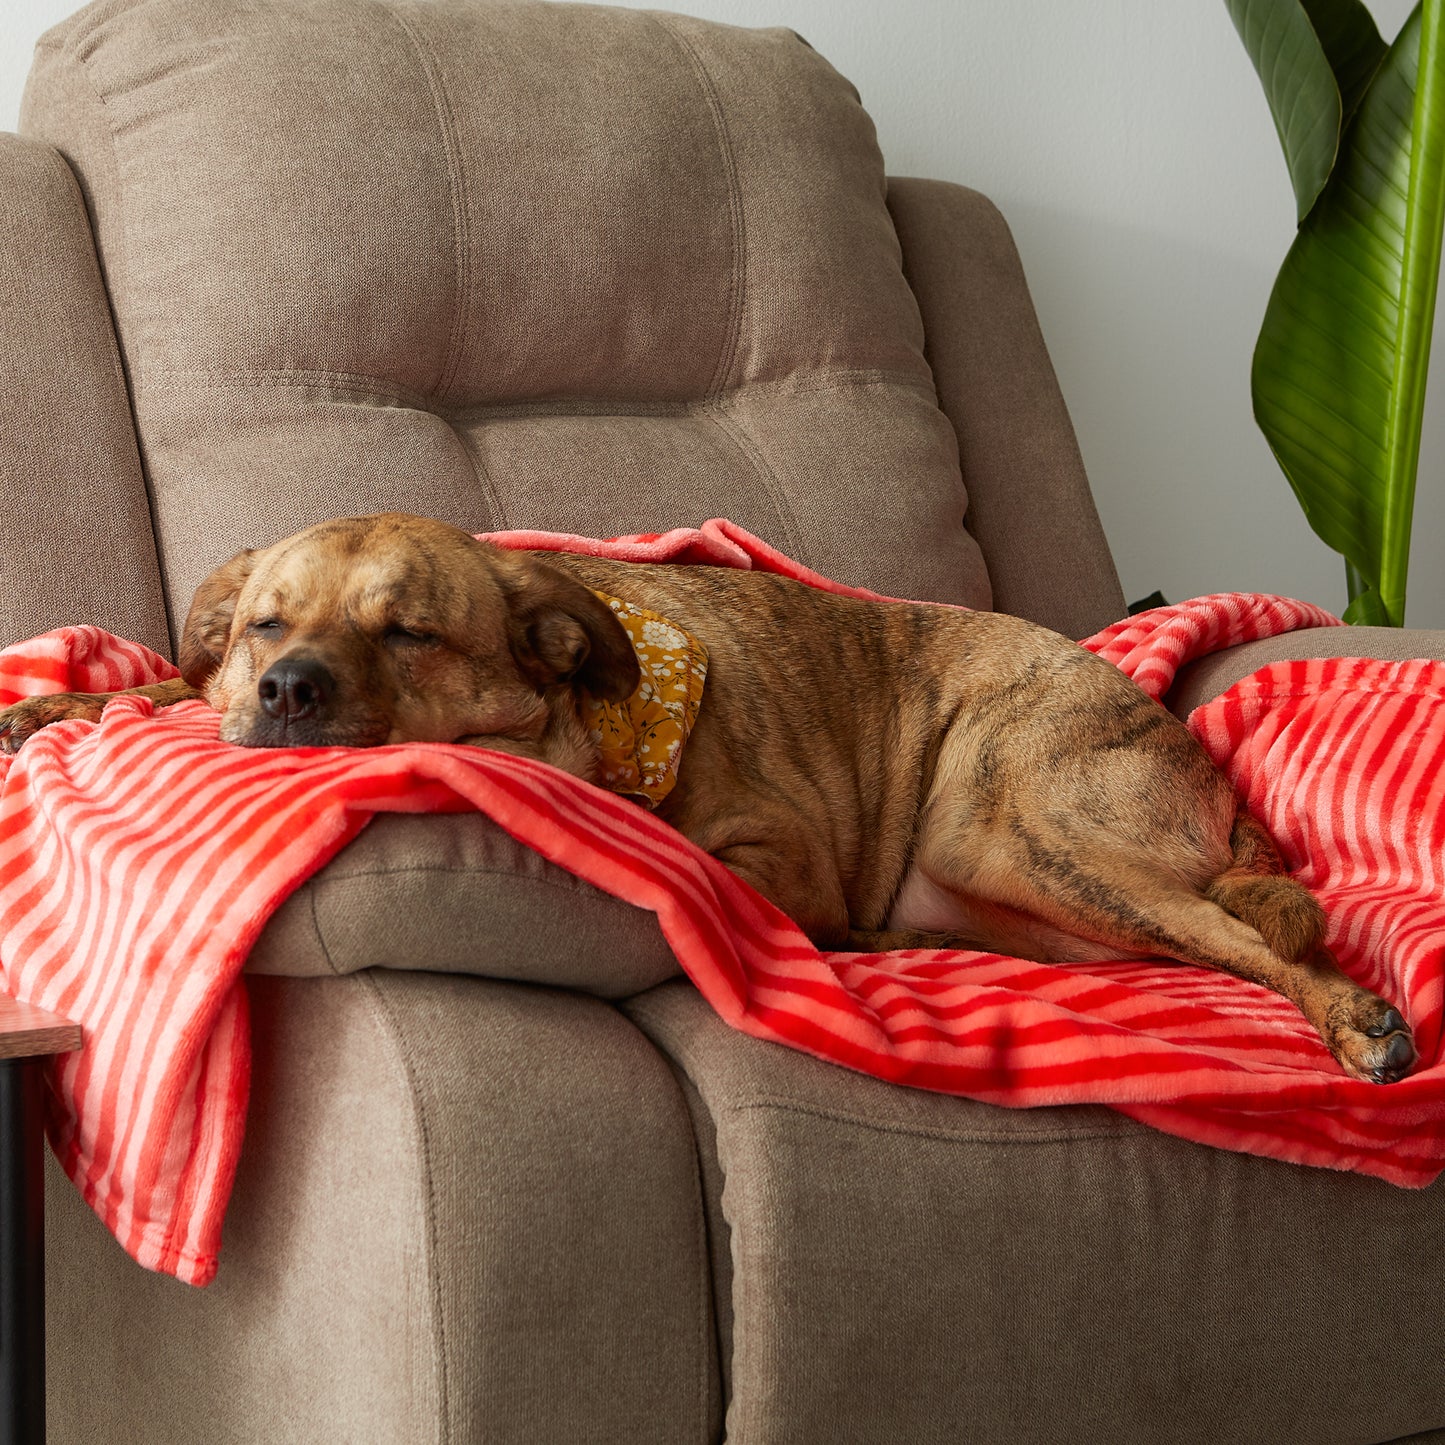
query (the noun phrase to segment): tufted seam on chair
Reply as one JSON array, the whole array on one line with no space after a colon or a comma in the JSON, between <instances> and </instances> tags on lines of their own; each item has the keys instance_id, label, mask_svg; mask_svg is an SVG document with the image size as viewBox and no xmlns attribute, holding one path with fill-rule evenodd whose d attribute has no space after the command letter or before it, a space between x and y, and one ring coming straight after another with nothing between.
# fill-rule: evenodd
<instances>
[{"instance_id":1,"label":"tufted seam on chair","mask_svg":"<svg viewBox=\"0 0 1445 1445\"><path fill-rule=\"evenodd\" d=\"M648 16L686 56L706 100L717 137L728 189L732 243L729 314L722 349L706 396L709 401L721 394L732 371L741 339L747 246L746 222L734 148L724 112L712 78L697 49L689 39L678 31L666 15L648 11Z\"/></svg>"},{"instance_id":2,"label":"tufted seam on chair","mask_svg":"<svg viewBox=\"0 0 1445 1445\"><path fill-rule=\"evenodd\" d=\"M932 402L936 399L932 378L884 368L858 368L810 373L792 372L778 379L752 382L729 389L716 398L697 400L659 400L575 397L473 404L441 410L422 393L358 373L307 369L147 368L147 378L164 379L178 389L243 388L251 385L332 390L424 411L452 421L551 415L648 416L685 416L702 414L742 397L771 394L783 395L823 394L863 387L894 386L912 391Z\"/></svg>"},{"instance_id":3,"label":"tufted seam on chair","mask_svg":"<svg viewBox=\"0 0 1445 1445\"><path fill-rule=\"evenodd\" d=\"M898 387L912 391L933 402L932 380L879 368L827 371L810 374L794 372L775 380L753 382L731 388L717 398L685 401L632 401L579 397L536 401L481 404L452 411L448 415L460 421L555 415L560 416L707 416L731 405L734 401L755 396L787 396L837 393L871 387Z\"/></svg>"},{"instance_id":4,"label":"tufted seam on chair","mask_svg":"<svg viewBox=\"0 0 1445 1445\"><path fill-rule=\"evenodd\" d=\"M437 1209L432 1163L433 1147L425 1102L410 1063L400 1022L369 969L356 976L372 1013L391 1043L394 1060L411 1102L420 1178L424 1181L426 1285L435 1333L434 1367L436 1371L440 1439L451 1436L448 1402L449 1382L445 1315L436 1267ZM352 977L338 968L317 916L314 889L311 898L312 923L324 958L335 978Z\"/></svg>"},{"instance_id":5,"label":"tufted seam on chair","mask_svg":"<svg viewBox=\"0 0 1445 1445\"><path fill-rule=\"evenodd\" d=\"M438 1414L438 1441L445 1442L453 1437L449 1393L449 1367L446 1314L437 1269L438 1210L435 1183L433 1131L425 1099L410 1058L405 1031L379 980L367 969L354 976L365 989L372 1012L391 1039L395 1063L410 1097L416 1134L418 1169L425 1201L425 1240L426 1284L434 1331L434 1367L436 1371Z\"/></svg>"},{"instance_id":6,"label":"tufted seam on chair","mask_svg":"<svg viewBox=\"0 0 1445 1445\"><path fill-rule=\"evenodd\" d=\"M807 564L810 552L786 491L740 421L728 413L721 404L700 406L699 413L715 424L764 485L787 540L787 549L794 558Z\"/></svg>"},{"instance_id":7,"label":"tufted seam on chair","mask_svg":"<svg viewBox=\"0 0 1445 1445\"><path fill-rule=\"evenodd\" d=\"M436 413L431 398L421 392L358 373L315 369L147 368L147 379L163 380L174 389L215 389L259 387L293 388L297 390L324 389L419 411Z\"/></svg>"},{"instance_id":8,"label":"tufted seam on chair","mask_svg":"<svg viewBox=\"0 0 1445 1445\"><path fill-rule=\"evenodd\" d=\"M301 887L308 893L309 910L312 928L324 959L333 976L340 978L348 975L338 967L325 935L320 919L317 901L320 879L308 879Z\"/></svg>"},{"instance_id":9,"label":"tufted seam on chair","mask_svg":"<svg viewBox=\"0 0 1445 1445\"><path fill-rule=\"evenodd\" d=\"M505 530L509 524L500 494L492 478L479 449L467 435L459 430L450 420L443 418L459 445L471 468L478 485L492 511L495 530Z\"/></svg>"},{"instance_id":10,"label":"tufted seam on chair","mask_svg":"<svg viewBox=\"0 0 1445 1445\"><path fill-rule=\"evenodd\" d=\"M844 1108L823 1106L783 1095L763 1094L727 1105L729 1113L740 1116L750 1112L779 1112L867 1129L879 1133L965 1144L1032 1145L1067 1143L1080 1139L1131 1140L1147 1133L1146 1129L1124 1114L1116 1115L1117 1123L1112 1120L1093 1121L1077 1126L1044 1127L1025 1131L1001 1128L973 1127L953 1128L896 1120L882 1119Z\"/></svg>"},{"instance_id":11,"label":"tufted seam on chair","mask_svg":"<svg viewBox=\"0 0 1445 1445\"><path fill-rule=\"evenodd\" d=\"M439 63L429 43L390 3L380 6L404 33L416 51L430 86L447 161L448 181L454 221L454 245L455 279L454 310L446 360L435 391L438 401L445 398L454 382L465 347L471 272L467 264L469 241L461 152L454 113L449 96L442 81Z\"/></svg>"}]
</instances>

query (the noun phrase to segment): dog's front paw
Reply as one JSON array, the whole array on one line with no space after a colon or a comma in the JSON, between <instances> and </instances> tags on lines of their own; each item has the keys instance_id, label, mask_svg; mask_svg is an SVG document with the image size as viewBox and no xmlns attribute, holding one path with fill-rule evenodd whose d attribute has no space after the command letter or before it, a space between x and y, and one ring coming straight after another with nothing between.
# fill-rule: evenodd
<instances>
[{"instance_id":1,"label":"dog's front paw","mask_svg":"<svg viewBox=\"0 0 1445 1445\"><path fill-rule=\"evenodd\" d=\"M72 719L99 720L106 699L100 696L68 693L59 693L28 698L0 711L0 753L14 755L37 730L53 723Z\"/></svg>"},{"instance_id":2,"label":"dog's front paw","mask_svg":"<svg viewBox=\"0 0 1445 1445\"><path fill-rule=\"evenodd\" d=\"M1404 1077L1415 1063L1417 1056L1411 1029L1400 1012L1383 999L1361 988L1352 998L1342 1000L1331 1008L1326 1041L1343 1068L1355 1078L1379 1084L1393 1083Z\"/></svg>"}]
</instances>

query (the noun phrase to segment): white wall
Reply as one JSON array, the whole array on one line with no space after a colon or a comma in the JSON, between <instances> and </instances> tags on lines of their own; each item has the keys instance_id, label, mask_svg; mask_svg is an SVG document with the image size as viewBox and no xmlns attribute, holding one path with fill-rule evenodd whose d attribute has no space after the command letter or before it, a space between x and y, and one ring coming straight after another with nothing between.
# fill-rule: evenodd
<instances>
[{"instance_id":1,"label":"white wall","mask_svg":"<svg viewBox=\"0 0 1445 1445\"><path fill-rule=\"evenodd\" d=\"M958 180L990 193L1012 222L1128 598L1160 589L1172 600L1214 590L1276 591L1343 609L1343 564L1310 533L1249 412L1248 363L1270 285L1291 238L1294 215L1287 176L1259 85L1220 0L704 0L671 0L671 8L742 25L791 25L854 81L875 121L890 172ZM1445 523L1444 350L1439 346L1417 498L1409 619L1416 626L1445 627L1445 576L1434 560ZM33 39L75 7L73 0L7 0L0 18L0 128L12 128ZM1382 33L1391 38L1410 9L1409 0L1372 0Z\"/></svg>"}]
</instances>

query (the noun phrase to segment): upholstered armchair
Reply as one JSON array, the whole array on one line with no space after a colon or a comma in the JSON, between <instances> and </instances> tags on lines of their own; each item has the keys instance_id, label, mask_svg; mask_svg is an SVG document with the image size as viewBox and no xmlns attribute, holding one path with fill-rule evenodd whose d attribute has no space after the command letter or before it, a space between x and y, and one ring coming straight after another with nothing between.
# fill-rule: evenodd
<instances>
[{"instance_id":1,"label":"upholstered armchair","mask_svg":"<svg viewBox=\"0 0 1445 1445\"><path fill-rule=\"evenodd\" d=\"M1123 615L1124 603L1006 224L986 198L951 183L888 178L855 90L798 36L623 9L463 0L97 0L40 41L18 136L0 138L0 265L7 413L0 440L8 528L0 554L0 641L90 621L167 652L196 584L214 562L327 516L398 507L482 530L533 525L605 536L729 516L826 574L888 593L1014 611L1078 638ZM886 1442L1030 1440L1379 1442L1445 1425L1437 1304L1445 1233L1443 1196L1189 1145L1097 1106L1016 1111L894 1087L731 1032L682 976L653 919L540 860L482 817L383 817L280 908L248 964L255 1064L248 1129L216 1282L198 1291L135 1266L52 1170L47 1224L51 1435L56 1441L339 1441ZM1252 664L1252 652L1193 678L1196 698ZM1308 633L1271 649L1335 646Z\"/></svg>"}]
</instances>

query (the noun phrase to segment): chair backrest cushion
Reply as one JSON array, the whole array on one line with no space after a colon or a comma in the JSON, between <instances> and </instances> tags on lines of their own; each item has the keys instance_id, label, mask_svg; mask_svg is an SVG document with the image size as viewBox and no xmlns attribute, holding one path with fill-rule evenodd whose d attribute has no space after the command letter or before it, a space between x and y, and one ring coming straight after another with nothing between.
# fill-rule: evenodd
<instances>
[{"instance_id":1,"label":"chair backrest cushion","mask_svg":"<svg viewBox=\"0 0 1445 1445\"><path fill-rule=\"evenodd\" d=\"M67 155L85 190L129 374L173 619L212 563L327 516L392 508L428 512L476 530L537 526L606 536L730 516L822 572L890 593L988 606L986 567L963 523L966 500L953 431L937 405L917 305L903 277L874 130L852 87L797 36L614 7L445 0L100 0L42 37L21 122Z\"/></svg>"}]
</instances>

